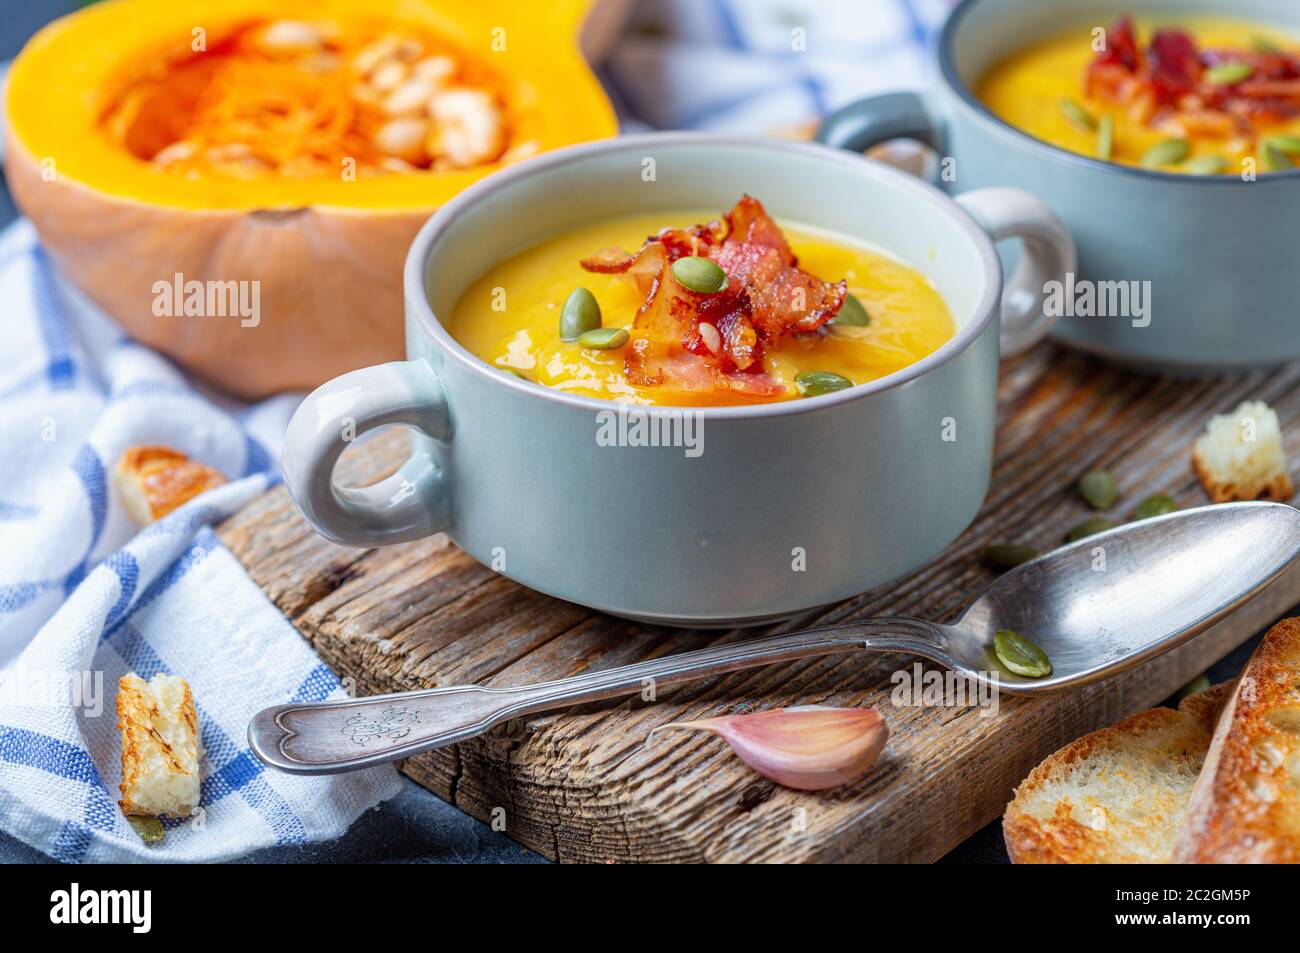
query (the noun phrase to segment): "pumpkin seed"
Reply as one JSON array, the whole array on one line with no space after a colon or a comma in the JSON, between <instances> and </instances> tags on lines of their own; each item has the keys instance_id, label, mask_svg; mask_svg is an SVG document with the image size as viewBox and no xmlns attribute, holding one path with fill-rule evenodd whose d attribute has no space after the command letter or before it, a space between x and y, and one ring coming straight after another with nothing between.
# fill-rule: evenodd
<instances>
[{"instance_id":1,"label":"pumpkin seed","mask_svg":"<svg viewBox=\"0 0 1300 953\"><path fill-rule=\"evenodd\" d=\"M1067 119L1076 125L1089 130L1095 130L1098 126L1098 121L1093 115L1072 99L1064 98L1060 100L1060 107Z\"/></svg>"},{"instance_id":2,"label":"pumpkin seed","mask_svg":"<svg viewBox=\"0 0 1300 953\"><path fill-rule=\"evenodd\" d=\"M1039 554L1036 549L1028 545L1013 543L990 544L984 551L984 557L987 562L1000 569L1009 569L1036 558Z\"/></svg>"},{"instance_id":3,"label":"pumpkin seed","mask_svg":"<svg viewBox=\"0 0 1300 953\"><path fill-rule=\"evenodd\" d=\"M1142 166L1153 167L1179 164L1187 157L1190 151L1190 145L1188 140L1180 138L1172 138L1163 141L1152 147L1143 155L1141 162Z\"/></svg>"},{"instance_id":4,"label":"pumpkin seed","mask_svg":"<svg viewBox=\"0 0 1300 953\"><path fill-rule=\"evenodd\" d=\"M592 293L584 287L577 287L570 293L563 306L560 319L560 337L562 341L572 342L578 340L583 333L601 327L601 312L599 304Z\"/></svg>"},{"instance_id":5,"label":"pumpkin seed","mask_svg":"<svg viewBox=\"0 0 1300 953\"><path fill-rule=\"evenodd\" d=\"M527 382L531 382L530 378L517 369L505 367L498 367L496 369L507 375L513 376L519 379Z\"/></svg>"},{"instance_id":6,"label":"pumpkin seed","mask_svg":"<svg viewBox=\"0 0 1300 953\"><path fill-rule=\"evenodd\" d=\"M994 644L995 652L999 660L1008 670L1017 675L1034 678L1050 675L1053 669L1049 657L1040 647L1010 629L999 629L995 634Z\"/></svg>"},{"instance_id":7,"label":"pumpkin seed","mask_svg":"<svg viewBox=\"0 0 1300 953\"><path fill-rule=\"evenodd\" d=\"M870 316L863 305L853 294L849 293L839 311L835 316L834 323L847 326L868 326L870 322Z\"/></svg>"},{"instance_id":8,"label":"pumpkin seed","mask_svg":"<svg viewBox=\"0 0 1300 953\"><path fill-rule=\"evenodd\" d=\"M165 835L165 830L161 822L157 817L138 815L126 815L129 823L144 843L149 844L161 843Z\"/></svg>"},{"instance_id":9,"label":"pumpkin seed","mask_svg":"<svg viewBox=\"0 0 1300 953\"><path fill-rule=\"evenodd\" d=\"M847 378L830 372L806 371L797 375L795 379L796 386L801 396L810 397L831 393L853 386L853 382Z\"/></svg>"},{"instance_id":10,"label":"pumpkin seed","mask_svg":"<svg viewBox=\"0 0 1300 953\"><path fill-rule=\"evenodd\" d=\"M1288 156L1295 156L1300 155L1300 136L1292 135L1276 135L1268 139L1267 143Z\"/></svg>"},{"instance_id":11,"label":"pumpkin seed","mask_svg":"<svg viewBox=\"0 0 1300 953\"><path fill-rule=\"evenodd\" d=\"M686 288L697 293L710 294L721 292L728 287L727 277L722 268L708 258L693 256L687 256L679 259L672 264L671 269L674 278Z\"/></svg>"},{"instance_id":12,"label":"pumpkin seed","mask_svg":"<svg viewBox=\"0 0 1300 953\"><path fill-rule=\"evenodd\" d=\"M1228 160L1222 156L1212 155L1205 155L1193 158L1184 163L1183 170L1187 173L1195 175L1216 175L1221 173L1228 167Z\"/></svg>"},{"instance_id":13,"label":"pumpkin seed","mask_svg":"<svg viewBox=\"0 0 1300 953\"><path fill-rule=\"evenodd\" d=\"M582 347L598 349L614 349L622 347L628 343L630 336L626 330L621 328L602 328L587 330L578 337L578 342Z\"/></svg>"},{"instance_id":14,"label":"pumpkin seed","mask_svg":"<svg viewBox=\"0 0 1300 953\"><path fill-rule=\"evenodd\" d=\"M1175 699L1179 701L1191 695L1207 690L1211 685L1210 681L1207 675L1203 673L1182 686L1175 695Z\"/></svg>"},{"instance_id":15,"label":"pumpkin seed","mask_svg":"<svg viewBox=\"0 0 1300 953\"><path fill-rule=\"evenodd\" d=\"M1095 469L1084 474L1078 481L1078 491L1091 508L1098 510L1108 509L1115 503L1118 497L1118 488L1114 477L1109 471L1102 469Z\"/></svg>"},{"instance_id":16,"label":"pumpkin seed","mask_svg":"<svg viewBox=\"0 0 1300 953\"><path fill-rule=\"evenodd\" d=\"M1113 156L1114 122L1113 117L1109 115L1103 115L1099 121L1098 128L1098 157L1103 160L1109 161Z\"/></svg>"},{"instance_id":17,"label":"pumpkin seed","mask_svg":"<svg viewBox=\"0 0 1300 953\"><path fill-rule=\"evenodd\" d=\"M1216 85L1232 85L1248 78L1254 73L1254 67L1247 63L1241 62L1230 62L1217 65L1205 71L1204 78L1207 82Z\"/></svg>"},{"instance_id":18,"label":"pumpkin seed","mask_svg":"<svg viewBox=\"0 0 1300 953\"><path fill-rule=\"evenodd\" d=\"M1132 519L1139 520L1174 512L1179 508L1172 498L1164 494L1155 494L1145 498L1137 504L1132 515Z\"/></svg>"},{"instance_id":19,"label":"pumpkin seed","mask_svg":"<svg viewBox=\"0 0 1300 953\"><path fill-rule=\"evenodd\" d=\"M1263 145L1263 152L1264 166L1267 171L1284 171L1295 167L1286 153L1279 149L1270 141L1266 141Z\"/></svg>"},{"instance_id":20,"label":"pumpkin seed","mask_svg":"<svg viewBox=\"0 0 1300 953\"><path fill-rule=\"evenodd\" d=\"M1115 525L1111 520L1098 516L1086 519L1072 528L1067 534L1065 542L1072 543L1113 528Z\"/></svg>"},{"instance_id":21,"label":"pumpkin seed","mask_svg":"<svg viewBox=\"0 0 1300 953\"><path fill-rule=\"evenodd\" d=\"M1283 51L1271 41L1263 37L1255 36L1250 39L1250 47L1256 52L1268 54L1278 54Z\"/></svg>"}]
</instances>

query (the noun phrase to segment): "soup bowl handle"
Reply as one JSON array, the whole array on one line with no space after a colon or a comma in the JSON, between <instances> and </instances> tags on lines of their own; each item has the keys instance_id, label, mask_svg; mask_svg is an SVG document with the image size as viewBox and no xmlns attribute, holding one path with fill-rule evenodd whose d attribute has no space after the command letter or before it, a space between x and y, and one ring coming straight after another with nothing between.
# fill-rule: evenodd
<instances>
[{"instance_id":1,"label":"soup bowl handle","mask_svg":"<svg viewBox=\"0 0 1300 953\"><path fill-rule=\"evenodd\" d=\"M285 435L282 458L285 485L308 522L323 535L339 544L368 547L413 540L447 529L451 521L446 478L427 443L420 442L398 472L368 487L346 487L336 484L332 475L339 457L352 441L373 428L394 424L405 425L440 443L450 439L449 419L444 391L434 371L423 359L365 367L333 379L312 392L295 411Z\"/></svg>"},{"instance_id":2,"label":"soup bowl handle","mask_svg":"<svg viewBox=\"0 0 1300 953\"><path fill-rule=\"evenodd\" d=\"M941 152L940 124L935 121L922 97L914 92L895 92L870 97L853 102L833 113L824 120L814 135L817 141L830 146L860 152L892 139L915 139Z\"/></svg>"},{"instance_id":3,"label":"soup bowl handle","mask_svg":"<svg viewBox=\"0 0 1300 953\"><path fill-rule=\"evenodd\" d=\"M1025 351L1045 336L1059 315L1049 304L1053 287L1063 290L1078 266L1074 241L1065 225L1045 203L1030 193L1011 187L993 187L965 193L954 198L976 221L995 243L1019 238L1024 246L1015 270L1004 287L1001 304L1000 347L1003 356Z\"/></svg>"}]
</instances>

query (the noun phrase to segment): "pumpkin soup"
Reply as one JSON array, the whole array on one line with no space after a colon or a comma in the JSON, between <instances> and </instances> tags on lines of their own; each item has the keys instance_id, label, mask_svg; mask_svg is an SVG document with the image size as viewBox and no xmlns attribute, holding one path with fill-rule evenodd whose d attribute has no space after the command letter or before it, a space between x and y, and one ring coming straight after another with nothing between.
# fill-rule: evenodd
<instances>
[{"instance_id":1,"label":"pumpkin soup","mask_svg":"<svg viewBox=\"0 0 1300 953\"><path fill-rule=\"evenodd\" d=\"M498 369L569 393L641 404L700 406L769 402L812 396L871 381L917 362L952 337L955 325L942 297L924 276L889 256L842 237L807 227L779 228L758 201L746 196L721 221L690 211L641 216L586 226L527 249L493 267L465 291L446 324L451 334L471 352ZM709 221L686 228L664 226Z\"/></svg>"},{"instance_id":2,"label":"pumpkin soup","mask_svg":"<svg viewBox=\"0 0 1300 953\"><path fill-rule=\"evenodd\" d=\"M1104 30L1085 26L1027 48L993 67L977 85L976 95L995 114L1008 123L1062 149L1119 163L1190 174L1241 174L1246 170L1281 171L1300 161L1300 41L1262 25L1217 18L1193 17L1138 23L1126 15Z\"/></svg>"}]
</instances>

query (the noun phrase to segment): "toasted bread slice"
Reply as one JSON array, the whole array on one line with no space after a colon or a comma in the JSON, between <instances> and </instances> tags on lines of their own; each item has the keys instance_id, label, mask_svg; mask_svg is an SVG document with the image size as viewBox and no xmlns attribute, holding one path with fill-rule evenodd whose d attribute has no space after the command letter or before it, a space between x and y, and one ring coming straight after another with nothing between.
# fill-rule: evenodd
<instances>
[{"instance_id":1,"label":"toasted bread slice","mask_svg":"<svg viewBox=\"0 0 1300 953\"><path fill-rule=\"evenodd\" d=\"M1300 863L1300 619L1287 619L1274 626L1266 635L1243 672L1216 729L1176 847L1174 860L1189 863Z\"/></svg>"},{"instance_id":2,"label":"toasted bread slice","mask_svg":"<svg viewBox=\"0 0 1300 953\"><path fill-rule=\"evenodd\" d=\"M1277 414L1263 401L1245 401L1228 414L1214 416L1208 421L1205 432L1196 442L1193 449L1193 469L1213 502L1226 502L1232 500L1253 500L1262 496L1277 500L1288 501L1295 491L1288 470Z\"/></svg>"},{"instance_id":3,"label":"toasted bread slice","mask_svg":"<svg viewBox=\"0 0 1300 953\"><path fill-rule=\"evenodd\" d=\"M186 817L199 805L201 776L200 761L202 750L198 732L197 712L188 684L179 677L159 673L148 683L133 672L120 679L117 701L118 726L122 734L122 772L120 808L129 815Z\"/></svg>"},{"instance_id":4,"label":"toasted bread slice","mask_svg":"<svg viewBox=\"0 0 1300 953\"><path fill-rule=\"evenodd\" d=\"M1223 684L1184 699L1178 709L1152 708L1078 739L1044 760L1017 789L1002 821L1007 851L1014 863L1156 863L1169 861L1176 836L1213 733L1215 721L1232 685Z\"/></svg>"},{"instance_id":5,"label":"toasted bread slice","mask_svg":"<svg viewBox=\"0 0 1300 953\"><path fill-rule=\"evenodd\" d=\"M159 519L199 494L227 481L221 473L168 447L156 446L136 446L127 449L120 458L114 471L115 481L128 513L135 522L143 526Z\"/></svg>"}]
</instances>

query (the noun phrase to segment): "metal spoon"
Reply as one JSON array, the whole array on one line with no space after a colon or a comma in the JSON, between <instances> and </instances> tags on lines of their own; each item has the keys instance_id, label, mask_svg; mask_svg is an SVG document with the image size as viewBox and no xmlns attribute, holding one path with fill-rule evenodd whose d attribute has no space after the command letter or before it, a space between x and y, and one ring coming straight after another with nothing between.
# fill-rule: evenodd
<instances>
[{"instance_id":1,"label":"metal spoon","mask_svg":"<svg viewBox=\"0 0 1300 953\"><path fill-rule=\"evenodd\" d=\"M1233 503L1192 509L1132 523L1058 549L1003 574L953 622L945 625L904 618L882 618L806 630L708 648L534 685L498 688L459 686L319 703L279 705L259 712L249 724L252 751L269 766L296 774L329 774L362 768L471 738L504 721L527 714L627 695L754 666L857 650L913 653L1016 694L1043 693L1089 682L1120 672L1170 649L1215 623L1273 581L1300 553L1300 510L1277 503ZM1021 678L1003 668L992 649L995 631L1010 628L1039 645L1052 660L1052 675L1039 679Z\"/></svg>"}]
</instances>

